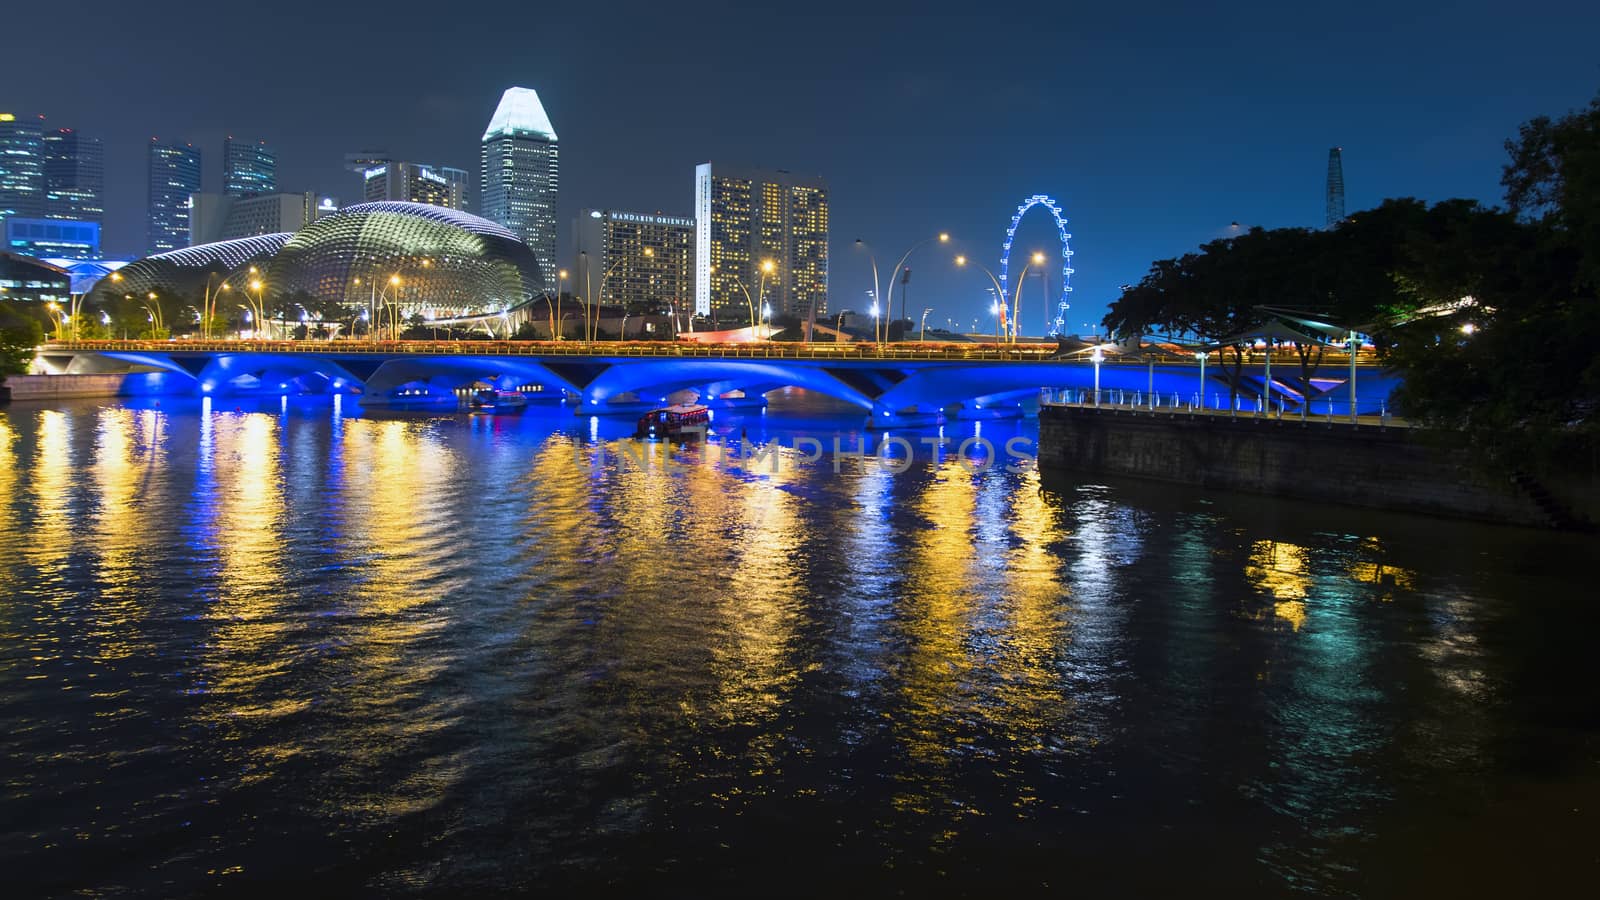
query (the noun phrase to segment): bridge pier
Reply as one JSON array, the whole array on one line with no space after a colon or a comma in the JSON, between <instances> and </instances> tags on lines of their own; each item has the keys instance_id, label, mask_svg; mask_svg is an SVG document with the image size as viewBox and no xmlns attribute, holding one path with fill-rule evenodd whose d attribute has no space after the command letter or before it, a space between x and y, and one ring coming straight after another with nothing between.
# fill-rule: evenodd
<instances>
[{"instance_id":1,"label":"bridge pier","mask_svg":"<svg viewBox=\"0 0 1600 900\"><path fill-rule=\"evenodd\" d=\"M973 401L961 404L956 413L957 418L963 420L989 420L1025 418L1030 412L1022 400L995 400L993 401Z\"/></svg>"}]
</instances>

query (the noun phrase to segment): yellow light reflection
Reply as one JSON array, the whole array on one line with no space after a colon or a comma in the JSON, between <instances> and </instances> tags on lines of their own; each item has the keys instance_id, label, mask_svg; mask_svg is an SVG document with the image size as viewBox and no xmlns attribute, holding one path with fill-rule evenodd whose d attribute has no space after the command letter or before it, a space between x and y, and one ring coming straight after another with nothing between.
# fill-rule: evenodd
<instances>
[{"instance_id":1,"label":"yellow light reflection","mask_svg":"<svg viewBox=\"0 0 1600 900\"><path fill-rule=\"evenodd\" d=\"M36 420L37 440L30 482L33 498L34 518L24 550L42 579L58 577L72 546L73 523L69 503L74 477L74 458L71 448L71 418L60 410L41 410Z\"/></svg>"},{"instance_id":2,"label":"yellow light reflection","mask_svg":"<svg viewBox=\"0 0 1600 900\"><path fill-rule=\"evenodd\" d=\"M215 414L212 419L214 486L209 502L215 504L214 539L219 559L219 597L206 613L215 626L208 648L212 696L220 701L208 711L224 726L237 729L263 725L307 708L310 698L280 695L271 681L293 668L291 625L283 614L283 579L288 567L282 531L287 517L279 463L280 423L272 416ZM299 752L294 746L277 740L260 746L259 754L276 760Z\"/></svg>"},{"instance_id":3,"label":"yellow light reflection","mask_svg":"<svg viewBox=\"0 0 1600 900\"><path fill-rule=\"evenodd\" d=\"M95 554L95 572L101 587L96 614L88 626L100 659L117 659L132 655L143 645L137 639L149 597L147 565L151 543L161 529L152 527L148 511L166 475L167 417L158 411L106 407L96 413L94 457L90 465L97 502L86 531L87 545Z\"/></svg>"},{"instance_id":4,"label":"yellow light reflection","mask_svg":"<svg viewBox=\"0 0 1600 900\"><path fill-rule=\"evenodd\" d=\"M1252 586L1273 596L1272 615L1289 623L1297 633L1306 620L1306 607L1304 603L1311 585L1309 573L1309 549L1298 545L1272 541L1257 541L1252 545L1249 559L1245 567L1245 577Z\"/></svg>"},{"instance_id":5,"label":"yellow light reflection","mask_svg":"<svg viewBox=\"0 0 1600 900\"><path fill-rule=\"evenodd\" d=\"M0 510L7 510L7 516L14 520L17 514L15 504L20 499L16 495L18 463L13 446L17 440L17 435L4 414L0 412ZM22 539L23 529L0 528L0 559L15 559L20 556L18 544ZM16 565L0 565L0 593L10 594L14 592L17 581Z\"/></svg>"}]
</instances>

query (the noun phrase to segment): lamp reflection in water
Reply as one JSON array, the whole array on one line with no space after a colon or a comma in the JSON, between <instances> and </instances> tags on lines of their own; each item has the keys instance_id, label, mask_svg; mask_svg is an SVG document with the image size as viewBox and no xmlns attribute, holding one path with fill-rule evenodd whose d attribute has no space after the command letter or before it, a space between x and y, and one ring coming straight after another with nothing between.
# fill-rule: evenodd
<instances>
[{"instance_id":1,"label":"lamp reflection in water","mask_svg":"<svg viewBox=\"0 0 1600 900\"><path fill-rule=\"evenodd\" d=\"M17 456L14 446L17 442L17 434L5 417L0 416L0 498L12 498L17 496L18 465ZM0 559L21 559L22 532L14 529L0 529ZM0 565L0 594L9 594L15 587L19 578L16 566Z\"/></svg>"},{"instance_id":2,"label":"lamp reflection in water","mask_svg":"<svg viewBox=\"0 0 1600 900\"><path fill-rule=\"evenodd\" d=\"M75 523L70 505L72 484L76 478L77 457L72 448L73 415L58 410L47 409L38 411L35 424L37 435L33 465L28 484L33 500L34 520L24 547L25 556L33 567L45 573L57 572L64 565L72 548Z\"/></svg>"},{"instance_id":3,"label":"lamp reflection in water","mask_svg":"<svg viewBox=\"0 0 1600 900\"><path fill-rule=\"evenodd\" d=\"M167 416L158 410L105 407L95 412L95 446L90 466L98 498L85 528L94 557L95 576L105 587L98 598L96 614L83 624L100 660L120 659L142 651L141 629L151 598L149 560L152 544L159 540L160 531L151 521L148 512L166 486L169 441Z\"/></svg>"}]
</instances>

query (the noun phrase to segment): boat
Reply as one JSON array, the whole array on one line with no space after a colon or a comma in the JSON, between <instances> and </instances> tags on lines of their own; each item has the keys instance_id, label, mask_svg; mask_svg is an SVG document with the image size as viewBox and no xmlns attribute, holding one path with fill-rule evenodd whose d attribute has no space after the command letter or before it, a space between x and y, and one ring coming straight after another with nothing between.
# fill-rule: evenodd
<instances>
[{"instance_id":1,"label":"boat","mask_svg":"<svg viewBox=\"0 0 1600 900\"><path fill-rule=\"evenodd\" d=\"M528 400L521 392L491 389L483 389L475 392L472 396L470 403L472 411L487 413L519 413L528 406Z\"/></svg>"},{"instance_id":2,"label":"boat","mask_svg":"<svg viewBox=\"0 0 1600 900\"><path fill-rule=\"evenodd\" d=\"M681 403L652 410L639 418L635 437L651 439L677 440L702 437L710 421L710 412L707 406L700 404Z\"/></svg>"}]
</instances>

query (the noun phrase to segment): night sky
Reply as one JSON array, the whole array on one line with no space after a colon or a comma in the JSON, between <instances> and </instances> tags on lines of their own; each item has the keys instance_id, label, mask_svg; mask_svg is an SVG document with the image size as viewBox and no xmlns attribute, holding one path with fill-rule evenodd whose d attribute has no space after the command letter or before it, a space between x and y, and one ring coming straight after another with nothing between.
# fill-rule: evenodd
<instances>
[{"instance_id":1,"label":"night sky","mask_svg":"<svg viewBox=\"0 0 1600 900\"><path fill-rule=\"evenodd\" d=\"M937 3L774 6L673 3L269 3L90 2L84 5L11 4L6 11L0 107L103 138L107 148L107 251L134 254L144 245L145 145L150 136L191 141L203 149L206 190L218 189L223 135L265 139L279 151L279 188L358 200L359 177L342 169L344 153L379 148L403 158L478 171L478 140L503 87L536 88L562 138L561 237L565 254L571 217L584 206L692 215L692 166L707 160L819 173L829 180L833 213L831 307L863 306L872 278L854 238L874 244L884 267L919 238L947 229L971 256L996 269L1005 227L1018 202L1035 192L1054 195L1070 216L1077 273L1069 332L1098 320L1122 283L1138 280L1154 258L1176 255L1238 224L1321 226L1327 148L1343 147L1349 211L1395 196L1499 198L1503 142L1525 118L1581 106L1600 89L1600 3L1452 3L1421 11L1395 3L966 3L960 15ZM987 280L931 248L914 256L911 307L989 330ZM1026 219L1016 250L1058 246L1047 214ZM1024 298L1024 331L1042 332L1045 298L1037 284Z\"/></svg>"}]
</instances>

